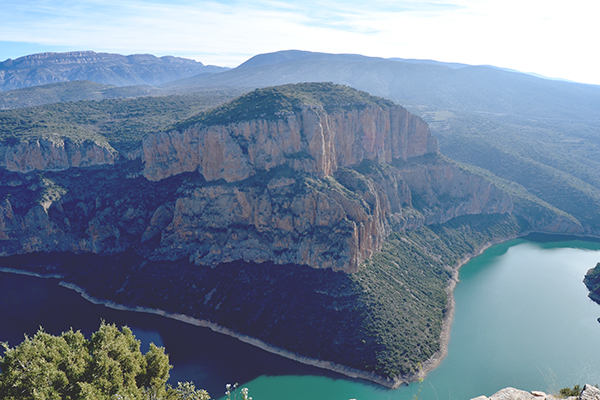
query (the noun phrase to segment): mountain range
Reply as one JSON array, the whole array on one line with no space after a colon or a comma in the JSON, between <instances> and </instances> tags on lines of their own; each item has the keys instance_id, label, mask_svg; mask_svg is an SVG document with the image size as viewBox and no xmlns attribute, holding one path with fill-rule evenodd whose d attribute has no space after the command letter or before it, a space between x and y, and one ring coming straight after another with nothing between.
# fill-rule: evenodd
<instances>
[{"instance_id":1,"label":"mountain range","mask_svg":"<svg viewBox=\"0 0 600 400\"><path fill-rule=\"evenodd\" d=\"M126 56L108 53L98 53L91 51L62 53L39 53L18 58L14 60L10 59L0 63L0 90L4 91L53 83L87 80L98 83L119 86L146 85L157 85L174 80L202 74L220 72L228 69L222 67L208 66L193 60L170 56L158 57L147 54L139 54Z\"/></svg>"}]
</instances>

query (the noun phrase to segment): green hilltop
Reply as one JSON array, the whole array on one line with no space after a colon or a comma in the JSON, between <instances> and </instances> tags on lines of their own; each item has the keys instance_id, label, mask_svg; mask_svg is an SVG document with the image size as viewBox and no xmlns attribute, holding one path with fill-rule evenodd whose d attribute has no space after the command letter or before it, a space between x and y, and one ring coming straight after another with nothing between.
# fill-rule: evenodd
<instances>
[{"instance_id":1,"label":"green hilltop","mask_svg":"<svg viewBox=\"0 0 600 400\"><path fill-rule=\"evenodd\" d=\"M344 110L359 109L369 106L390 106L395 104L388 100L370 95L366 92L357 90L350 87L329 82L317 83L307 83L291 84L257 89L214 109L203 112L177 125L176 128L183 129L198 123L208 126L219 125L259 119L266 120L277 120L290 113L303 105L323 107L328 113Z\"/></svg>"}]
</instances>

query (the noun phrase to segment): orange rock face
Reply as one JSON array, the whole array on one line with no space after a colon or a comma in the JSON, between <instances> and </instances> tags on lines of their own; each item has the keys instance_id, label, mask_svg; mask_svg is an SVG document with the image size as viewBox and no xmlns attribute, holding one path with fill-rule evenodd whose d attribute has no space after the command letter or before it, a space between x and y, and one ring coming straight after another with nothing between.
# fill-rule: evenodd
<instances>
[{"instance_id":1,"label":"orange rock face","mask_svg":"<svg viewBox=\"0 0 600 400\"><path fill-rule=\"evenodd\" d=\"M49 170L53 171L64 170L73 167L83 167L110 164L114 164L118 154L110 145L89 140L83 141L75 141L71 139L56 136L56 138L50 137L20 142L13 145L0 145L0 166L12 171L25 173L35 170Z\"/></svg>"},{"instance_id":2,"label":"orange rock face","mask_svg":"<svg viewBox=\"0 0 600 400\"><path fill-rule=\"evenodd\" d=\"M198 170L207 181L222 179L228 182L243 180L259 171L268 170L284 165L292 167L296 171L310 173L321 178L332 175L338 168L360 164L364 159L382 163L390 163L396 159L405 161L410 158L438 152L437 140L432 136L425 122L399 106L389 107L372 107L328 115L322 107L304 106L301 110L274 121L258 120L208 127L197 125L183 131L173 131L149 136L143 143L143 155L145 163L144 176L151 180L158 180L180 173Z\"/></svg>"}]
</instances>

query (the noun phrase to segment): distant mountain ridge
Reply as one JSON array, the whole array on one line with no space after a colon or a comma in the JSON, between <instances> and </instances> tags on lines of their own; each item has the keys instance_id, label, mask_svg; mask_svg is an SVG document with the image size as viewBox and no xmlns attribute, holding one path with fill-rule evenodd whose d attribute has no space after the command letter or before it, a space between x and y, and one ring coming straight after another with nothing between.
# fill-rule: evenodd
<instances>
[{"instance_id":1,"label":"distant mountain ridge","mask_svg":"<svg viewBox=\"0 0 600 400\"><path fill-rule=\"evenodd\" d=\"M406 106L423 106L431 108L457 111L556 118L557 113L566 118L583 118L600 120L600 90L598 86L551 80L489 66L476 66L421 60L388 59L351 54L332 54L290 50L256 55L237 67L223 73L207 76L196 76L164 84L165 87L222 86L233 86L253 88L303 82L331 82L350 86L374 95L390 99Z\"/></svg>"},{"instance_id":2,"label":"distant mountain ridge","mask_svg":"<svg viewBox=\"0 0 600 400\"><path fill-rule=\"evenodd\" d=\"M78 51L61 53L39 53L18 58L14 60L10 59L0 63L0 90L4 91L47 84L70 81L87 80L98 83L119 86L142 85L159 85L166 82L202 74L221 72L226 71L225 67L207 66L194 60L170 56L158 57L148 54L136 54L127 56L109 53L98 53L91 51Z\"/></svg>"}]
</instances>

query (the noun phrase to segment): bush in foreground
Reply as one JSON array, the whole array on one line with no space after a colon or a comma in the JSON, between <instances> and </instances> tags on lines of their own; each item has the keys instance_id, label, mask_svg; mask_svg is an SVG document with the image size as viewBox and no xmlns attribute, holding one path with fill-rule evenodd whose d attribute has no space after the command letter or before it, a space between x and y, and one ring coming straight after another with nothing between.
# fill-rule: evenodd
<instances>
[{"instance_id":1,"label":"bush in foreground","mask_svg":"<svg viewBox=\"0 0 600 400\"><path fill-rule=\"evenodd\" d=\"M3 399L38 399L42 400L59 399L71 400L88 399L100 400L107 399L124 399L207 400L211 398L206 391L196 389L192 383L179 384L177 388L172 388L166 383L169 377L169 371L172 367L163 349L151 344L148 353L142 354L140 350L140 342L126 326L119 330L116 326L102 323L99 329L87 340L81 332L71 330L58 336L50 335L41 329L32 337L26 337L24 341L14 348L10 348L6 343L2 343L5 349L4 357L0 358L0 391Z\"/></svg>"}]
</instances>

